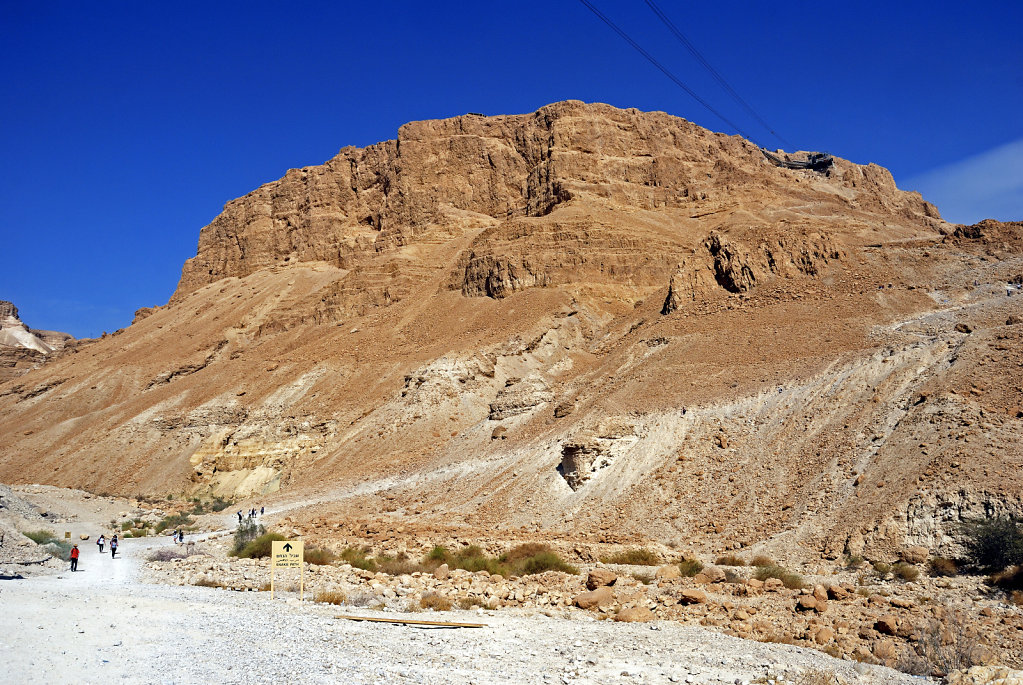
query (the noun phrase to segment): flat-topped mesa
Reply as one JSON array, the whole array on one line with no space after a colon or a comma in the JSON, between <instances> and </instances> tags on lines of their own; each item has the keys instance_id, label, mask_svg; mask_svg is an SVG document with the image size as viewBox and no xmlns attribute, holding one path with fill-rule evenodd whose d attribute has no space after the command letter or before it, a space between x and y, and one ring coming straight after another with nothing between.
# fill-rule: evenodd
<instances>
[{"instance_id":1,"label":"flat-topped mesa","mask_svg":"<svg viewBox=\"0 0 1023 685\"><path fill-rule=\"evenodd\" d=\"M739 137L711 132L677 116L566 100L528 114L485 117L476 115L409 123L399 129L397 139L362 148L346 147L325 164L288 171L285 176L227 204L222 214L201 230L197 255L186 262L173 302L202 286L230 276L242 277L268 267L320 260L350 270L366 257L414 243L425 236L441 240L486 228L461 262L470 281L483 270L495 286L452 283L467 295L491 294L506 287L490 268L522 271L523 249L553 223L534 221L541 216L587 228L611 229L611 241L627 241L634 228L610 217L652 210L663 215L677 232L697 231L687 239L666 238L688 249L706 239L710 228L728 228L730 223L774 225L780 222L796 225L809 214L828 231L840 229L835 217L841 217L852 234L877 224L898 238L944 227L936 209L917 194L898 191L888 171L875 165L859 166L838 158L824 171L779 169L755 145ZM672 253L650 279L664 283L679 260ZM554 285L560 279L532 273L518 280L525 284ZM626 281L637 273L620 264L618 272ZM556 243L567 235L558 228L551 237Z\"/></svg>"}]
</instances>

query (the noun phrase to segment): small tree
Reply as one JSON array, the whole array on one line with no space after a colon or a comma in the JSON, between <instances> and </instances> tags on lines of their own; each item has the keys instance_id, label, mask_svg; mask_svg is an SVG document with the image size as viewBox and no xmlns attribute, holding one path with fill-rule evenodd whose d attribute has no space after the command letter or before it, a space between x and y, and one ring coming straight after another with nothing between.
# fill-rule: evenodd
<instances>
[{"instance_id":1,"label":"small tree","mask_svg":"<svg viewBox=\"0 0 1023 685\"><path fill-rule=\"evenodd\" d=\"M236 557L250 543L265 533L264 526L257 524L253 519L243 519L236 529L234 536L234 544L231 554Z\"/></svg>"},{"instance_id":2,"label":"small tree","mask_svg":"<svg viewBox=\"0 0 1023 685\"><path fill-rule=\"evenodd\" d=\"M969 563L976 568L988 572L999 572L1013 565L1023 564L1023 520L1013 517L998 517L989 519L976 519L962 523L962 531L966 538L964 542Z\"/></svg>"}]
</instances>

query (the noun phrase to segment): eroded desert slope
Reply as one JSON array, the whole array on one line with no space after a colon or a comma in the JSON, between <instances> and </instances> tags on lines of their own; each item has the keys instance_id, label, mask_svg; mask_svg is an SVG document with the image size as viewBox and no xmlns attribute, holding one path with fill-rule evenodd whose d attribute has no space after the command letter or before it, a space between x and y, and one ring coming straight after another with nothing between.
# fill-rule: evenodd
<instances>
[{"instance_id":1,"label":"eroded desert slope","mask_svg":"<svg viewBox=\"0 0 1023 685\"><path fill-rule=\"evenodd\" d=\"M953 544L951 523L982 511L1021 511L1021 292L1010 298L1023 270L1022 224L949 225L918 194L899 191L886 169L839 160L826 172L780 169L744 139L713 133L677 117L570 101L519 116L466 116L404 125L395 140L361 149L346 148L323 165L296 170L234 201L203 232L168 306L140 310L132 326L0 387L0 481L46 483L130 494L145 492L272 493L318 504L309 525L365 519L499 531L523 529L593 539L647 536L720 550L758 543L827 554Z\"/></svg>"}]
</instances>

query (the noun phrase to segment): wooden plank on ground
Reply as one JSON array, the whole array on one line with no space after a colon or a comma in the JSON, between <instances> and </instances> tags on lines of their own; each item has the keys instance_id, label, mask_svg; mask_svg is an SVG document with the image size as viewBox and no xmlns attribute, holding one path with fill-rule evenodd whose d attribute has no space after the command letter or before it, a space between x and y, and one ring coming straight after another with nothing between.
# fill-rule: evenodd
<instances>
[{"instance_id":1,"label":"wooden plank on ground","mask_svg":"<svg viewBox=\"0 0 1023 685\"><path fill-rule=\"evenodd\" d=\"M467 623L404 619L393 618L369 617L364 617L348 615L336 615L335 618L340 619L358 621L378 622L411 625L419 625L439 627L464 628L477 628L488 627L487 624Z\"/></svg>"}]
</instances>

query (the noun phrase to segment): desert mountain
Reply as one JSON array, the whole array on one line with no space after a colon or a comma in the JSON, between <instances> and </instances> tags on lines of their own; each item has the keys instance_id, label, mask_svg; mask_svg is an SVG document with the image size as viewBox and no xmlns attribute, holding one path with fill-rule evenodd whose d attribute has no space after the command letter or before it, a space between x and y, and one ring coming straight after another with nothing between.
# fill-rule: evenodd
<instances>
[{"instance_id":1,"label":"desert mountain","mask_svg":"<svg viewBox=\"0 0 1023 685\"><path fill-rule=\"evenodd\" d=\"M0 382L15 378L23 374L47 361L47 355L63 350L68 343L75 339L67 333L31 329L20 320L17 309L12 302L0 300Z\"/></svg>"},{"instance_id":2,"label":"desert mountain","mask_svg":"<svg viewBox=\"0 0 1023 685\"><path fill-rule=\"evenodd\" d=\"M1023 327L1020 320L1023 225L987 222L971 227L950 226L919 194L899 191L887 169L837 159L820 170L780 168L751 143L663 113L568 101L516 116L467 116L404 125L395 139L362 149L345 148L323 165L296 170L230 203L203 231L169 305L139 311L133 325L0 387L0 481L46 483L122 493L272 493L311 505L297 524L332 530L355 520L545 534L605 540L645 536L716 550L758 545L826 554L952 544L952 523L979 512L1022 511Z\"/></svg>"}]
</instances>

